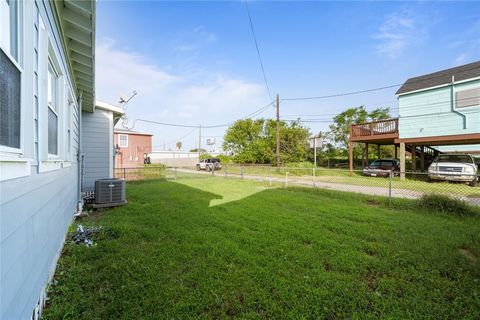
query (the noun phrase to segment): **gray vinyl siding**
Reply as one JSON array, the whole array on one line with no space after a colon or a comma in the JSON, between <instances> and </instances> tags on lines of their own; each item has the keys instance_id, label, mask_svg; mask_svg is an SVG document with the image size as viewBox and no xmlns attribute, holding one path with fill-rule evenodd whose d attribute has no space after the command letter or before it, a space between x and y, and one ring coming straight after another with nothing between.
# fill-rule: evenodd
<instances>
[{"instance_id":1,"label":"gray vinyl siding","mask_svg":"<svg viewBox=\"0 0 480 320\"><path fill-rule=\"evenodd\" d=\"M110 166L111 161L110 157L112 145L110 140L113 135L110 131L111 123L113 123L113 116L111 112L96 108L94 113L82 112L82 119L83 123L82 130L82 153L84 154L82 188L85 191L94 189L95 180L105 178L111 177Z\"/></svg>"},{"instance_id":2,"label":"gray vinyl siding","mask_svg":"<svg viewBox=\"0 0 480 320\"><path fill-rule=\"evenodd\" d=\"M1 319L26 319L30 317L43 289L55 267L56 261L62 247L66 232L76 210L77 196L77 164L73 163L71 167L39 174L32 170L31 176L1 182L0 194L1 230L0 246L1 258Z\"/></svg>"},{"instance_id":3,"label":"gray vinyl siding","mask_svg":"<svg viewBox=\"0 0 480 320\"><path fill-rule=\"evenodd\" d=\"M39 149L46 148L46 140L40 136L34 137L37 132L42 134L46 118L35 112L34 85L37 81L34 74L34 12L39 12L52 42L54 52L58 56L60 65L67 86L75 93L63 45L63 41L56 21L51 2L45 1L21 1L25 14L21 37L23 46L22 53L24 58L22 77L22 122L23 158L32 159L30 175L0 182L0 319L30 319L35 308L55 268L57 259L61 251L66 233L76 211L78 196L78 166L77 159L80 123L77 106L73 111L73 115L71 162L64 161L63 167L50 171L42 172L38 168L44 159L35 151L35 142L38 141ZM39 110L45 110L46 106L41 101L38 106ZM39 90L44 94L42 85ZM36 126L37 116L39 126Z\"/></svg>"}]
</instances>

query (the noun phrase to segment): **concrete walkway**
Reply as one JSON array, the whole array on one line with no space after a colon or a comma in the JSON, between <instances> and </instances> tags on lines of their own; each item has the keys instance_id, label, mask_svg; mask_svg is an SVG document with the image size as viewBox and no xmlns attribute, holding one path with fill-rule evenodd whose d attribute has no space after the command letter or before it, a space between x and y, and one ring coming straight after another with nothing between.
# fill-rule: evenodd
<instances>
[{"instance_id":1,"label":"concrete walkway","mask_svg":"<svg viewBox=\"0 0 480 320\"><path fill-rule=\"evenodd\" d=\"M320 181L316 181L315 187L325 189L348 192L352 192L370 195L389 197L389 188L383 187L370 186L339 183L335 183ZM416 199L422 196L425 192L405 189L391 189L391 196L397 198ZM268 182L285 184L285 178L275 177L270 177L251 175L243 175L243 179L264 182ZM313 180L307 180L295 177L295 178L288 177L288 186L295 185L313 187ZM191 173L203 175L208 175L212 176L211 172L191 170L189 169L177 168L177 172ZM459 195L456 198L463 200L472 204L480 206L480 198L471 198ZM220 171L216 171L213 176L221 177L241 179L241 175L235 174L229 174L225 175L225 172Z\"/></svg>"}]
</instances>

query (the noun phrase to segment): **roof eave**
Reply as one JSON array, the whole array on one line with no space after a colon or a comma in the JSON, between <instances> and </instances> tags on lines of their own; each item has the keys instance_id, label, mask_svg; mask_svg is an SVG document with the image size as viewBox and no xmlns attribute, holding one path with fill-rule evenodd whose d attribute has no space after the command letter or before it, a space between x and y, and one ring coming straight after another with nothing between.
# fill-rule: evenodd
<instances>
[{"instance_id":1,"label":"roof eave","mask_svg":"<svg viewBox=\"0 0 480 320\"><path fill-rule=\"evenodd\" d=\"M445 87L452 85L451 81L450 83L447 83L435 86L428 87L420 89L407 91L399 93L401 91L402 87L398 90L395 94L397 97L409 94L421 92L435 89ZM459 81L455 81L454 84L459 84L480 80L480 77L475 77L467 79L466 79Z\"/></svg>"},{"instance_id":2,"label":"roof eave","mask_svg":"<svg viewBox=\"0 0 480 320\"><path fill-rule=\"evenodd\" d=\"M101 109L110 111L116 116L123 116L124 112L124 111L121 107L115 106L99 100L96 100L95 105L96 108L100 108Z\"/></svg>"},{"instance_id":3,"label":"roof eave","mask_svg":"<svg viewBox=\"0 0 480 320\"><path fill-rule=\"evenodd\" d=\"M58 17L65 48L69 63L70 68L77 93L82 99L82 111L93 112L95 107L95 16L96 6L95 1L75 0L63 0L53 2Z\"/></svg>"}]
</instances>

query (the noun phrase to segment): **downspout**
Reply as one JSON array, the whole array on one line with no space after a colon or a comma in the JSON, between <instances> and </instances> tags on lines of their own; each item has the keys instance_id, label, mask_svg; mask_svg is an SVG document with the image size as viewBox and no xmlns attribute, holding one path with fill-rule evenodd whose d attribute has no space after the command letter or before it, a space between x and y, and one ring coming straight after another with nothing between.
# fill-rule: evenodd
<instances>
[{"instance_id":1,"label":"downspout","mask_svg":"<svg viewBox=\"0 0 480 320\"><path fill-rule=\"evenodd\" d=\"M83 150L82 145L83 141L82 136L83 135L82 130L83 125L82 118L82 98L81 93L78 98L79 118L79 137L78 142L77 165L77 169L78 193L77 214L81 214L83 207L82 187L83 173L83 164L84 156L82 150Z\"/></svg>"},{"instance_id":2,"label":"downspout","mask_svg":"<svg viewBox=\"0 0 480 320\"><path fill-rule=\"evenodd\" d=\"M457 114L462 117L463 121L463 129L467 129L467 122L466 115L456 110L456 104L455 95L454 84L455 82L454 75L452 76L451 89L451 110L452 112Z\"/></svg>"}]
</instances>

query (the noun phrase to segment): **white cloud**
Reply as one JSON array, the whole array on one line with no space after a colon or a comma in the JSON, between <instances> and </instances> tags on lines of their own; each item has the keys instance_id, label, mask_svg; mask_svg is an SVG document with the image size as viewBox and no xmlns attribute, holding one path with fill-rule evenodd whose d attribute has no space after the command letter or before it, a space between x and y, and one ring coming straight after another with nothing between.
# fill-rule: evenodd
<instances>
[{"instance_id":1,"label":"white cloud","mask_svg":"<svg viewBox=\"0 0 480 320\"><path fill-rule=\"evenodd\" d=\"M208 42L215 42L217 39L217 37L215 33L211 32L209 32L205 26L201 25L200 25L196 27L193 31Z\"/></svg>"},{"instance_id":2,"label":"white cloud","mask_svg":"<svg viewBox=\"0 0 480 320\"><path fill-rule=\"evenodd\" d=\"M111 39L97 44L96 53L96 92L97 98L113 104L117 102L120 94L128 96L134 89L139 93L129 104L127 112L130 122L138 118L170 123L178 123L195 125L199 124L208 125L228 122L251 112L265 104L267 95L262 85L235 78L218 71L205 71L209 68L197 69L193 72L187 71L179 72L167 71L157 66L142 54L124 51L117 48ZM170 140L182 135L185 130L168 127L148 126L137 121L136 130L152 130L157 137L157 144L161 144L162 139Z\"/></svg>"},{"instance_id":3,"label":"white cloud","mask_svg":"<svg viewBox=\"0 0 480 320\"><path fill-rule=\"evenodd\" d=\"M425 31L424 30L410 13L406 12L400 13L396 12L386 17L386 18L380 26L377 33L372 37L380 42L376 47L378 53L393 59L403 54L408 47L419 40L420 40Z\"/></svg>"}]
</instances>

